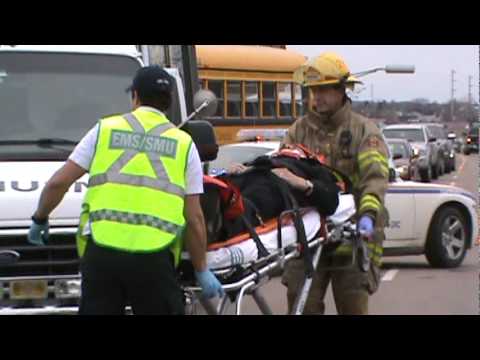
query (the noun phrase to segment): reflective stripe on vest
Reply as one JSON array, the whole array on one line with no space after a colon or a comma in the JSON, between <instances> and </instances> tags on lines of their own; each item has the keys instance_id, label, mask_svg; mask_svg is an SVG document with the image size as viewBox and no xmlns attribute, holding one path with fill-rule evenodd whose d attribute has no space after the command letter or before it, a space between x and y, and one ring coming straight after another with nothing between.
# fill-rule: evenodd
<instances>
[{"instance_id":1,"label":"reflective stripe on vest","mask_svg":"<svg viewBox=\"0 0 480 360\"><path fill-rule=\"evenodd\" d=\"M380 202L376 196L369 194L365 194L362 198L360 203L359 212L370 209L373 210L377 212L379 211L381 207L381 203Z\"/></svg>"},{"instance_id":2,"label":"reflective stripe on vest","mask_svg":"<svg viewBox=\"0 0 480 360\"><path fill-rule=\"evenodd\" d=\"M89 186L86 197L93 241L101 245L131 252L150 252L169 247L174 251L176 263L180 258L181 241L185 224L185 220L183 216L185 187L185 172L189 151L192 141L189 135L175 128L165 117L152 112L138 110L131 114L101 120L95 156L91 165Z\"/></svg>"},{"instance_id":3,"label":"reflective stripe on vest","mask_svg":"<svg viewBox=\"0 0 480 360\"><path fill-rule=\"evenodd\" d=\"M134 225L144 225L156 228L163 231L171 234L176 235L182 227L175 224L150 215L140 214L111 210L98 210L90 213L90 220L92 223L95 222L105 220L121 223L129 224Z\"/></svg>"}]
</instances>

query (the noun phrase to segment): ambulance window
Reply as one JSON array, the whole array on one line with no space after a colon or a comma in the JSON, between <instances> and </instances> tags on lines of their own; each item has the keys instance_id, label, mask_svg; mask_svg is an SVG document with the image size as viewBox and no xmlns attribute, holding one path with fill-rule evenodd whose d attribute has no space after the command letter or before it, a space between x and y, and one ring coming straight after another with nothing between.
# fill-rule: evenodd
<instances>
[{"instance_id":1,"label":"ambulance window","mask_svg":"<svg viewBox=\"0 0 480 360\"><path fill-rule=\"evenodd\" d=\"M125 90L131 83L133 76L141 66L137 59L126 56L115 55L26 52L9 51L0 53L0 71L3 75L0 82L0 119L1 125L0 140L36 140L42 138L59 138L78 141L104 116L131 111L131 96ZM69 156L68 152L22 145L13 147L0 147L0 154L18 154L27 153L41 156L45 154L59 156L63 159Z\"/></svg>"}]
</instances>

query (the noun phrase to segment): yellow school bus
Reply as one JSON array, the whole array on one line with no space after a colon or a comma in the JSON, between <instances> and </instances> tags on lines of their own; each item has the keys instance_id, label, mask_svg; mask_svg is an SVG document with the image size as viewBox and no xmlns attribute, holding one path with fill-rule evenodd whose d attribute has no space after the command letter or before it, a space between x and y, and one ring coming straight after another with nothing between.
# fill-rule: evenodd
<instances>
[{"instance_id":1,"label":"yellow school bus","mask_svg":"<svg viewBox=\"0 0 480 360\"><path fill-rule=\"evenodd\" d=\"M236 141L236 135L240 129L259 127L264 128L287 127L299 116L303 115L304 108L301 87L293 82L293 71L306 61L306 57L296 52L281 48L262 46L232 45L196 45L198 73L202 88L208 89L215 93L219 101L217 111L215 115L206 119L214 126L219 144L231 143Z\"/></svg>"}]
</instances>

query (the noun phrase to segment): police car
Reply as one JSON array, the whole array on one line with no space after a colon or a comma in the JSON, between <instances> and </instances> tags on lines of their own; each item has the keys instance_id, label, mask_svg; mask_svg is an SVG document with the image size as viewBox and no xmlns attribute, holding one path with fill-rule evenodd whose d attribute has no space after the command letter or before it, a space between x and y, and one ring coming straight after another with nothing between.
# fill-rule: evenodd
<instances>
[{"instance_id":1,"label":"police car","mask_svg":"<svg viewBox=\"0 0 480 360\"><path fill-rule=\"evenodd\" d=\"M467 250L471 247L478 235L478 225L476 209L477 199L475 195L460 188L451 186L436 184L427 184L410 181L403 181L391 171L390 184L386 195L385 204L389 214L389 225L386 229L386 240L384 246L384 256L425 255L428 261L433 267L450 268L461 265ZM226 171L230 164L246 162L252 160L258 156L270 154L277 150L286 130L282 129L242 130L238 135L239 143L221 146L217 159L209 164L209 174L216 175ZM389 155L390 167L393 167L393 160Z\"/></svg>"}]
</instances>

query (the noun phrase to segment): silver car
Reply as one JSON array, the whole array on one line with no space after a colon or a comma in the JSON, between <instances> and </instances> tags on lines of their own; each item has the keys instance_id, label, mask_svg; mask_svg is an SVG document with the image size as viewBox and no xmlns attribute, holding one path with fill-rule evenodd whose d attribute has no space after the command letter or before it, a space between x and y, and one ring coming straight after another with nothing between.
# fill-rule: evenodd
<instances>
[{"instance_id":1,"label":"silver car","mask_svg":"<svg viewBox=\"0 0 480 360\"><path fill-rule=\"evenodd\" d=\"M401 124L387 126L383 129L383 133L386 139L397 138L407 139L411 144L415 154L418 158L418 165L421 181L426 182L430 182L431 179L437 179L441 170L440 167L440 149L436 142L437 140L432 133L428 129L426 125L418 124Z\"/></svg>"}]
</instances>

